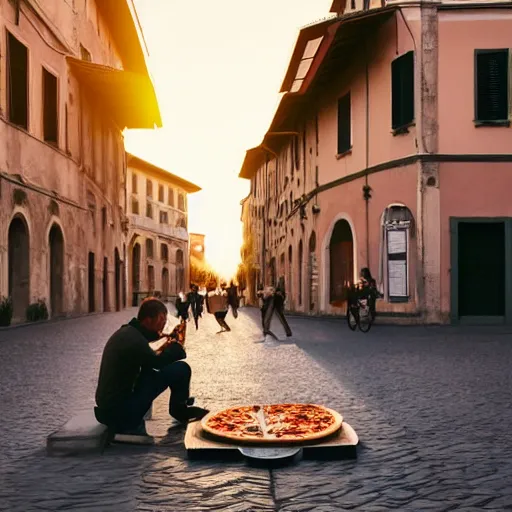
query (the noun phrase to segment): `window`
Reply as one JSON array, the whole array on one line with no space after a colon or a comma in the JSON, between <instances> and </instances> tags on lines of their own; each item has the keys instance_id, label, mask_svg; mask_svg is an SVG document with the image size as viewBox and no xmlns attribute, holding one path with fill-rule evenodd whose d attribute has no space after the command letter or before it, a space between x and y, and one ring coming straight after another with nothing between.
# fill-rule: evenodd
<instances>
[{"instance_id":1,"label":"window","mask_svg":"<svg viewBox=\"0 0 512 512\"><path fill-rule=\"evenodd\" d=\"M179 193L178 196L178 209L181 211L185 211L185 205L184 198L183 194Z\"/></svg>"},{"instance_id":2,"label":"window","mask_svg":"<svg viewBox=\"0 0 512 512\"><path fill-rule=\"evenodd\" d=\"M497 50L475 50L475 64L476 68L475 73L476 84L475 99L475 120L478 122L504 122L508 123L509 115L509 49L499 49Z\"/></svg>"},{"instance_id":3,"label":"window","mask_svg":"<svg viewBox=\"0 0 512 512\"><path fill-rule=\"evenodd\" d=\"M148 265L147 269L148 273L148 291L152 293L155 289L155 275L154 268L152 265Z\"/></svg>"},{"instance_id":4,"label":"window","mask_svg":"<svg viewBox=\"0 0 512 512\"><path fill-rule=\"evenodd\" d=\"M168 189L168 204L173 207L174 207L175 203L174 202L174 189L170 187Z\"/></svg>"},{"instance_id":5,"label":"window","mask_svg":"<svg viewBox=\"0 0 512 512\"><path fill-rule=\"evenodd\" d=\"M58 84L57 77L52 74L43 68L43 98L44 102L43 111L43 124L44 140L49 143L58 144Z\"/></svg>"},{"instance_id":6,"label":"window","mask_svg":"<svg viewBox=\"0 0 512 512\"><path fill-rule=\"evenodd\" d=\"M153 258L154 254L154 252L153 247L154 249L153 240L151 239L146 239L146 257L149 258Z\"/></svg>"},{"instance_id":7,"label":"window","mask_svg":"<svg viewBox=\"0 0 512 512\"><path fill-rule=\"evenodd\" d=\"M107 224L107 209L104 205L104 207L102 207L102 225L103 229L105 229Z\"/></svg>"},{"instance_id":8,"label":"window","mask_svg":"<svg viewBox=\"0 0 512 512\"><path fill-rule=\"evenodd\" d=\"M7 77L8 99L8 113L10 122L27 130L28 126L28 52L27 48L15 38L12 34L8 33L8 62Z\"/></svg>"},{"instance_id":9,"label":"window","mask_svg":"<svg viewBox=\"0 0 512 512\"><path fill-rule=\"evenodd\" d=\"M161 260L167 262L168 260L168 248L167 244L161 244Z\"/></svg>"},{"instance_id":10,"label":"window","mask_svg":"<svg viewBox=\"0 0 512 512\"><path fill-rule=\"evenodd\" d=\"M131 209L133 214L138 215L139 213L139 203L137 199L136 198L132 198L131 203Z\"/></svg>"},{"instance_id":11,"label":"window","mask_svg":"<svg viewBox=\"0 0 512 512\"><path fill-rule=\"evenodd\" d=\"M80 49L81 59L87 62L91 62L92 60L90 52L81 44L80 45Z\"/></svg>"},{"instance_id":12,"label":"window","mask_svg":"<svg viewBox=\"0 0 512 512\"><path fill-rule=\"evenodd\" d=\"M392 127L394 130L405 127L414 121L414 52L410 51L394 60L392 63Z\"/></svg>"},{"instance_id":13,"label":"window","mask_svg":"<svg viewBox=\"0 0 512 512\"><path fill-rule=\"evenodd\" d=\"M151 203L148 202L146 205L146 217L151 218L152 220L153 216L153 212Z\"/></svg>"},{"instance_id":14,"label":"window","mask_svg":"<svg viewBox=\"0 0 512 512\"><path fill-rule=\"evenodd\" d=\"M159 185L158 199L160 202L164 202L164 187L163 185Z\"/></svg>"},{"instance_id":15,"label":"window","mask_svg":"<svg viewBox=\"0 0 512 512\"><path fill-rule=\"evenodd\" d=\"M147 191L146 193L148 198L152 199L153 197L153 188L152 181L148 179L146 181L146 185Z\"/></svg>"},{"instance_id":16,"label":"window","mask_svg":"<svg viewBox=\"0 0 512 512\"><path fill-rule=\"evenodd\" d=\"M350 92L338 100L338 137L337 154L343 154L350 150L351 146L351 99Z\"/></svg>"},{"instance_id":17,"label":"window","mask_svg":"<svg viewBox=\"0 0 512 512\"><path fill-rule=\"evenodd\" d=\"M161 210L159 215L160 219L160 224L168 224L168 212L162 211Z\"/></svg>"},{"instance_id":18,"label":"window","mask_svg":"<svg viewBox=\"0 0 512 512\"><path fill-rule=\"evenodd\" d=\"M138 193L138 179L137 174L132 174L132 193Z\"/></svg>"}]
</instances>

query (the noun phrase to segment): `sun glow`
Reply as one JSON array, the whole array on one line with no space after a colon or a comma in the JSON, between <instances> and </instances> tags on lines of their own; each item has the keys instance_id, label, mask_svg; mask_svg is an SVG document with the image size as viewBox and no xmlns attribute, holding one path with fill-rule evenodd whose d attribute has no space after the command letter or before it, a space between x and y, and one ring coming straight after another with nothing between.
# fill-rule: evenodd
<instances>
[{"instance_id":1,"label":"sun glow","mask_svg":"<svg viewBox=\"0 0 512 512\"><path fill-rule=\"evenodd\" d=\"M270 123L279 98L278 93L299 28L326 14L332 0L261 0L256 3L242 0L228 0L191 2L183 0L134 0L150 53L148 64L153 77L163 119L164 127L158 130L129 130L125 135L127 150L200 186L204 190L189 196L189 231L206 234L206 259L221 276L227 278L234 274L239 261L242 236L240 201L250 191L248 182L237 178L246 150L259 144Z\"/></svg>"}]
</instances>

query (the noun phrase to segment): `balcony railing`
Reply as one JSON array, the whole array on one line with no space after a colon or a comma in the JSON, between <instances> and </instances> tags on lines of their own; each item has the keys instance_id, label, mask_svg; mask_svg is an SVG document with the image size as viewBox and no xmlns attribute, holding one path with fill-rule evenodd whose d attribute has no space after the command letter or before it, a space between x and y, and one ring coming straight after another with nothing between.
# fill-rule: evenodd
<instances>
[{"instance_id":1,"label":"balcony railing","mask_svg":"<svg viewBox=\"0 0 512 512\"><path fill-rule=\"evenodd\" d=\"M181 227L175 227L165 224L160 224L157 220L139 215L132 214L128 216L131 226L135 228L143 229L166 236L186 241L188 241L188 233L186 229Z\"/></svg>"}]
</instances>

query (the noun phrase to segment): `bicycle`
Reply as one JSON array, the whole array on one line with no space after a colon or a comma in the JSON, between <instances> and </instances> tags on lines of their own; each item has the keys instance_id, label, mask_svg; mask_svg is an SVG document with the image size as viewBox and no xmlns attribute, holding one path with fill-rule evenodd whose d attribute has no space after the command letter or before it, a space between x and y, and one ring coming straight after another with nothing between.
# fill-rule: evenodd
<instances>
[{"instance_id":1,"label":"bicycle","mask_svg":"<svg viewBox=\"0 0 512 512\"><path fill-rule=\"evenodd\" d=\"M372 295L371 291L366 287L354 287L347 301L347 322L350 329L354 332L358 327L361 332L367 333L370 330L372 325L375 320L375 310L374 303L375 299Z\"/></svg>"}]
</instances>

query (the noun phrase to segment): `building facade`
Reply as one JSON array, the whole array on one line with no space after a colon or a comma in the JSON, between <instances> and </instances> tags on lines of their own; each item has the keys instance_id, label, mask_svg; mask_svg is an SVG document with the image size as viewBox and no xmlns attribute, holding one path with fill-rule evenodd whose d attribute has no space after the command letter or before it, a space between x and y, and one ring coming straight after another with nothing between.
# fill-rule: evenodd
<instances>
[{"instance_id":1,"label":"building facade","mask_svg":"<svg viewBox=\"0 0 512 512\"><path fill-rule=\"evenodd\" d=\"M127 194L129 226L128 235L128 293L132 305L140 304L141 299L149 295L159 295L165 300L175 297L179 292L188 290L189 282L189 245L187 203L187 194L199 191L200 187L131 154L127 154Z\"/></svg>"},{"instance_id":2,"label":"building facade","mask_svg":"<svg viewBox=\"0 0 512 512\"><path fill-rule=\"evenodd\" d=\"M117 310L125 304L123 277L126 257L125 186L126 172L122 131L126 128L152 128L161 123L154 90L147 71L140 29L130 0L88 0L31 2L0 2L0 296L10 296L13 302L15 322L24 321L27 307L38 300L44 301L53 316Z\"/></svg>"},{"instance_id":3,"label":"building facade","mask_svg":"<svg viewBox=\"0 0 512 512\"><path fill-rule=\"evenodd\" d=\"M510 120L510 58L508 34L512 28L512 10L509 2L363 2L333 1L332 17L301 29L281 90L285 93L261 145L248 150L239 176L251 180L251 192L242 204L246 237L242 253L255 283L275 283L279 276L285 276L290 309L309 314L345 314L346 289L357 280L361 267L369 267L385 297L376 304L381 317L391 317L396 321L424 323L512 322L512 204L507 195L512 182L512 164Z\"/></svg>"}]
</instances>

